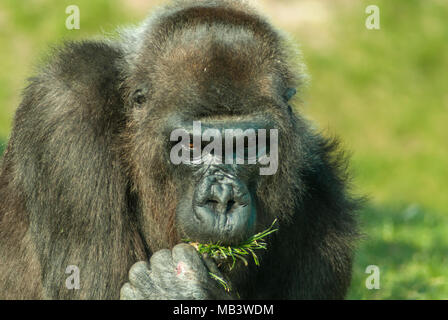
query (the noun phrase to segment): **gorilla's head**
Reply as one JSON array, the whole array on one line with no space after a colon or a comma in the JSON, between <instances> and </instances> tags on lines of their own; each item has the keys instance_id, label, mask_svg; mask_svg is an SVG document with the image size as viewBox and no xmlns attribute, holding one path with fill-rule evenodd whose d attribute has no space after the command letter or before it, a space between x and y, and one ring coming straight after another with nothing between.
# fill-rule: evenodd
<instances>
[{"instance_id":1,"label":"gorilla's head","mask_svg":"<svg viewBox=\"0 0 448 320\"><path fill-rule=\"evenodd\" d=\"M185 238L200 242L217 242L235 244L266 227L277 217L287 216L294 206L294 200L300 193L298 185L300 178L296 173L302 162L298 153L299 122L288 103L300 81L289 62L289 49L282 38L263 20L240 10L196 6L182 9L173 8L147 23L139 38L144 39L137 45L138 51L129 54L127 60L129 64L125 90L129 107L128 153L133 161L130 166L142 213L141 218L148 234L163 226L164 233L160 243L174 243ZM158 244L150 243L151 248L158 249Z\"/></svg>"}]
</instances>

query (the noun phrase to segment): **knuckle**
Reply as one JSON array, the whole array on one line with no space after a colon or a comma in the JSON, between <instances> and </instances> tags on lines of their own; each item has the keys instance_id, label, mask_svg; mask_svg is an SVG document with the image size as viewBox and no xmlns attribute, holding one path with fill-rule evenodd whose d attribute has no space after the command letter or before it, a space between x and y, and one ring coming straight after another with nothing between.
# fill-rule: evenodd
<instances>
[{"instance_id":1,"label":"knuckle","mask_svg":"<svg viewBox=\"0 0 448 320\"><path fill-rule=\"evenodd\" d=\"M191 245L184 243L183 244L179 244L174 247L173 250L173 257L177 256L182 257L187 257L194 258L199 257L197 252L195 248Z\"/></svg>"},{"instance_id":2,"label":"knuckle","mask_svg":"<svg viewBox=\"0 0 448 320\"><path fill-rule=\"evenodd\" d=\"M156 252L152 255L150 259L150 263L151 265L156 264L165 264L171 260L172 260L172 258L171 251L167 249L163 249Z\"/></svg>"},{"instance_id":3,"label":"knuckle","mask_svg":"<svg viewBox=\"0 0 448 320\"><path fill-rule=\"evenodd\" d=\"M142 282L150 276L150 273L147 262L140 261L142 262L138 262L132 266L129 272L129 280L131 284L136 285Z\"/></svg>"},{"instance_id":4,"label":"knuckle","mask_svg":"<svg viewBox=\"0 0 448 320\"><path fill-rule=\"evenodd\" d=\"M123 300L131 300L136 299L136 297L135 288L129 283L125 283L122 287L120 291L120 299Z\"/></svg>"},{"instance_id":5,"label":"knuckle","mask_svg":"<svg viewBox=\"0 0 448 320\"><path fill-rule=\"evenodd\" d=\"M141 261L136 263L131 267L131 268L129 272L129 277L133 276L133 275L149 272L149 267L147 262Z\"/></svg>"}]
</instances>

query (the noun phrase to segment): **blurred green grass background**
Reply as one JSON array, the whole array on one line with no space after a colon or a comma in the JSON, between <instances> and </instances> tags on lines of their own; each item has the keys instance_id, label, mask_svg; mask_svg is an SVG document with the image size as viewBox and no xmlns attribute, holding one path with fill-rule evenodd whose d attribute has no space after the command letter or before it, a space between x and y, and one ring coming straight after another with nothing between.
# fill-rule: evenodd
<instances>
[{"instance_id":1,"label":"blurred green grass background","mask_svg":"<svg viewBox=\"0 0 448 320\"><path fill-rule=\"evenodd\" d=\"M357 253L349 299L448 299L448 92L448 3L444 0L372 0L368 1L330 0L264 0L259 3L274 23L290 32L300 45L312 79L310 87L306 91L302 111L329 135L338 135L352 154L353 185L356 193L369 196L368 206L359 214L365 236ZM50 46L67 39L78 39L114 30L116 25L135 23L142 19L153 5L164 1L122 0L69 1L35 0L24 1L1 0L0 10L0 153L7 140L14 111L20 101L20 94L40 57L44 56ZM65 27L65 7L77 4L81 12L81 29L69 31ZM381 9L381 30L367 30L365 8L373 3ZM368 265L376 265L381 269L380 290L366 290L365 281L368 276L364 271Z\"/></svg>"}]
</instances>

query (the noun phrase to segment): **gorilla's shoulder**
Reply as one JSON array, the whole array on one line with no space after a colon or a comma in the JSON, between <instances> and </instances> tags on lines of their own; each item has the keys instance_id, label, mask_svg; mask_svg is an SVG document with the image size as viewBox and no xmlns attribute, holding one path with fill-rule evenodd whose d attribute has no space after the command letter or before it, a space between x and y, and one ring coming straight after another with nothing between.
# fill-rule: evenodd
<instances>
[{"instance_id":1,"label":"gorilla's shoulder","mask_svg":"<svg viewBox=\"0 0 448 320\"><path fill-rule=\"evenodd\" d=\"M111 42L91 40L79 42L67 42L60 47L53 50L48 60L40 70L37 76L31 79L32 83L41 85L45 87L49 87L53 90L57 90L65 92L69 91L79 96L80 99L87 98L95 100L106 98L117 91L121 80L119 69L120 62L123 55L119 47Z\"/></svg>"},{"instance_id":2,"label":"gorilla's shoulder","mask_svg":"<svg viewBox=\"0 0 448 320\"><path fill-rule=\"evenodd\" d=\"M118 123L122 119L123 105L121 90L120 62L123 55L118 44L106 41L85 41L81 42L68 42L61 46L52 50L45 62L41 64L35 76L29 79L29 83L23 94L23 100L16 112L15 124L20 127L20 132L30 131L32 136L37 132L43 133L46 138L54 134L57 127L68 131L68 128L83 127L84 132L89 132L84 127L97 128L98 132L105 131L105 126Z\"/></svg>"},{"instance_id":3,"label":"gorilla's shoulder","mask_svg":"<svg viewBox=\"0 0 448 320\"><path fill-rule=\"evenodd\" d=\"M35 117L39 114L41 118L48 122L52 120L65 122L69 119L77 116L81 119L89 118L96 119L113 116L122 111L123 101L120 93L122 80L120 69L123 55L119 45L110 41L90 40L79 42L66 42L61 46L53 49L46 59L39 67L36 75L29 79L29 83L23 94L23 100L17 112L17 119Z\"/></svg>"}]
</instances>

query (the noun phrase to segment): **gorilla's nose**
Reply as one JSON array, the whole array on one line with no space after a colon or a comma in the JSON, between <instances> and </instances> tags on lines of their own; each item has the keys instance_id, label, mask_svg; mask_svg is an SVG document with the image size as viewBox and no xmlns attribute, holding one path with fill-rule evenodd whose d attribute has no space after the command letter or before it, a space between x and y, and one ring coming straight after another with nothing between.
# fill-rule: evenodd
<instances>
[{"instance_id":1,"label":"gorilla's nose","mask_svg":"<svg viewBox=\"0 0 448 320\"><path fill-rule=\"evenodd\" d=\"M207 208L215 214L230 214L236 211L241 207L247 206L249 203L249 195L246 186L235 178L220 174L211 174L204 179L200 184L196 199L197 203Z\"/></svg>"},{"instance_id":2,"label":"gorilla's nose","mask_svg":"<svg viewBox=\"0 0 448 320\"><path fill-rule=\"evenodd\" d=\"M255 208L252 197L245 182L232 175L219 171L211 170L208 175L202 177L196 186L193 198L193 212L200 225L200 237L208 241L223 241L226 243L236 243L253 231L255 219Z\"/></svg>"},{"instance_id":3,"label":"gorilla's nose","mask_svg":"<svg viewBox=\"0 0 448 320\"><path fill-rule=\"evenodd\" d=\"M250 204L250 197L249 192L245 184L237 178L223 174L215 173L204 177L197 187L194 201L196 205L203 207L216 214L231 214Z\"/></svg>"},{"instance_id":4,"label":"gorilla's nose","mask_svg":"<svg viewBox=\"0 0 448 320\"><path fill-rule=\"evenodd\" d=\"M212 184L208 197L205 198L205 205L209 207L209 209L218 214L228 214L236 210L238 207L244 205L237 199L235 199L234 194L233 185L226 183L218 184Z\"/></svg>"}]
</instances>

